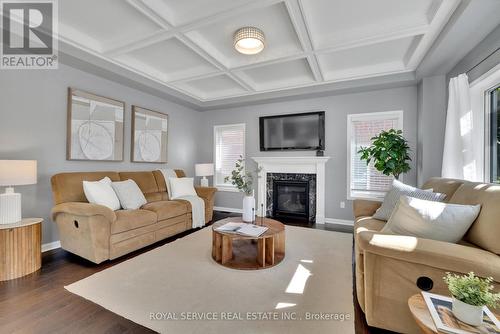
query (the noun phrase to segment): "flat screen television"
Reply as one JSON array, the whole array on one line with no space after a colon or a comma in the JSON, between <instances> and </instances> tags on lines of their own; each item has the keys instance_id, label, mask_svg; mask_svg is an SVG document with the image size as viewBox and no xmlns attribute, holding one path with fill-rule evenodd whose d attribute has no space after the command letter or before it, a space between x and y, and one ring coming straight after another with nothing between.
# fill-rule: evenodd
<instances>
[{"instance_id":1,"label":"flat screen television","mask_svg":"<svg viewBox=\"0 0 500 334\"><path fill-rule=\"evenodd\" d=\"M259 118L260 142L260 151L287 150L325 150L325 111L319 112L313 112L283 115L265 116Z\"/></svg>"}]
</instances>

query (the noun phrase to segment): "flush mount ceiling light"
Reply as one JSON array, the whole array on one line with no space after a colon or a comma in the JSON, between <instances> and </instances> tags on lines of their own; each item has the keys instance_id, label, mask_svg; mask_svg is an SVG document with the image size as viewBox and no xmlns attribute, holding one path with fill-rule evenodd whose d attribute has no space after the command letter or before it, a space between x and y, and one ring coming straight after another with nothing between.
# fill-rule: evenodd
<instances>
[{"instance_id":1,"label":"flush mount ceiling light","mask_svg":"<svg viewBox=\"0 0 500 334\"><path fill-rule=\"evenodd\" d=\"M237 30L234 35L234 46L237 51L243 54L248 55L252 55L260 53L264 49L265 45L265 37L263 32L259 29L255 27L244 27Z\"/></svg>"}]
</instances>

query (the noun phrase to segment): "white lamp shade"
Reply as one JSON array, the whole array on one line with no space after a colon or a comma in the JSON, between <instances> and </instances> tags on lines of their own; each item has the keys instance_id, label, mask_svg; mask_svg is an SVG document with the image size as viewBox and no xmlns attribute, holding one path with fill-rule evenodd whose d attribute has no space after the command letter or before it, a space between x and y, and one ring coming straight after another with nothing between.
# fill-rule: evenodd
<instances>
[{"instance_id":1,"label":"white lamp shade","mask_svg":"<svg viewBox=\"0 0 500 334\"><path fill-rule=\"evenodd\" d=\"M205 163L203 164L196 164L195 167L195 172L196 176L210 176L214 175L214 164L212 163Z\"/></svg>"},{"instance_id":2,"label":"white lamp shade","mask_svg":"<svg viewBox=\"0 0 500 334\"><path fill-rule=\"evenodd\" d=\"M0 186L7 186L28 185L37 183L37 160L0 160Z\"/></svg>"}]
</instances>

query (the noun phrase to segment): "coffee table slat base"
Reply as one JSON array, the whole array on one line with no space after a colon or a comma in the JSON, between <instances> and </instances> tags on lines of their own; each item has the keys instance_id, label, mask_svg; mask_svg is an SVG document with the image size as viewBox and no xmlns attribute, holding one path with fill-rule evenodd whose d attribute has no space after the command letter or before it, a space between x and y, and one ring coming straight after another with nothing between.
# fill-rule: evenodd
<instances>
[{"instance_id":1,"label":"coffee table slat base","mask_svg":"<svg viewBox=\"0 0 500 334\"><path fill-rule=\"evenodd\" d=\"M258 237L246 237L240 235L215 231L216 228L230 222L242 222L241 218L226 218L213 224L213 241L212 256L215 261L224 266L235 269L248 270L252 270L268 268L278 264L285 258L285 226L281 223L270 218L258 219L258 223L268 227L268 231Z\"/></svg>"}]
</instances>

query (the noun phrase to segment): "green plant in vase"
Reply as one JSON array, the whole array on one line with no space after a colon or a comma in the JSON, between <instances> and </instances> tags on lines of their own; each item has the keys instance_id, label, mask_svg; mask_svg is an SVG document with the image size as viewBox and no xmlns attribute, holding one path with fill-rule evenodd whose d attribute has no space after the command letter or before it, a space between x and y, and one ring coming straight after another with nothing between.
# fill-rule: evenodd
<instances>
[{"instance_id":1,"label":"green plant in vase","mask_svg":"<svg viewBox=\"0 0 500 334\"><path fill-rule=\"evenodd\" d=\"M376 136L371 138L373 144L369 147L362 147L358 152L361 156L361 160L365 160L368 166L372 160L375 168L383 174L388 176L392 175L395 179L399 179L400 175L407 172L411 169L409 162L411 159L409 154L410 148L407 141L402 134L401 130L390 129L390 130L382 132Z\"/></svg>"},{"instance_id":2,"label":"green plant in vase","mask_svg":"<svg viewBox=\"0 0 500 334\"><path fill-rule=\"evenodd\" d=\"M253 184L255 174L258 179L261 168L256 169L254 172L245 171L245 160L241 155L240 158L236 161L235 165L235 169L232 171L230 176L225 177L225 182L229 182L233 185L241 192L245 194L243 201L243 221L248 222L253 222L255 217L255 202Z\"/></svg>"},{"instance_id":3,"label":"green plant in vase","mask_svg":"<svg viewBox=\"0 0 500 334\"><path fill-rule=\"evenodd\" d=\"M500 301L500 293L493 293L493 277L483 278L475 276L474 272L470 272L466 275L460 275L447 273L444 279L453 298L452 309L455 316L460 320L474 326L478 326L482 324L483 316L483 307L486 306L496 308Z\"/></svg>"}]
</instances>

